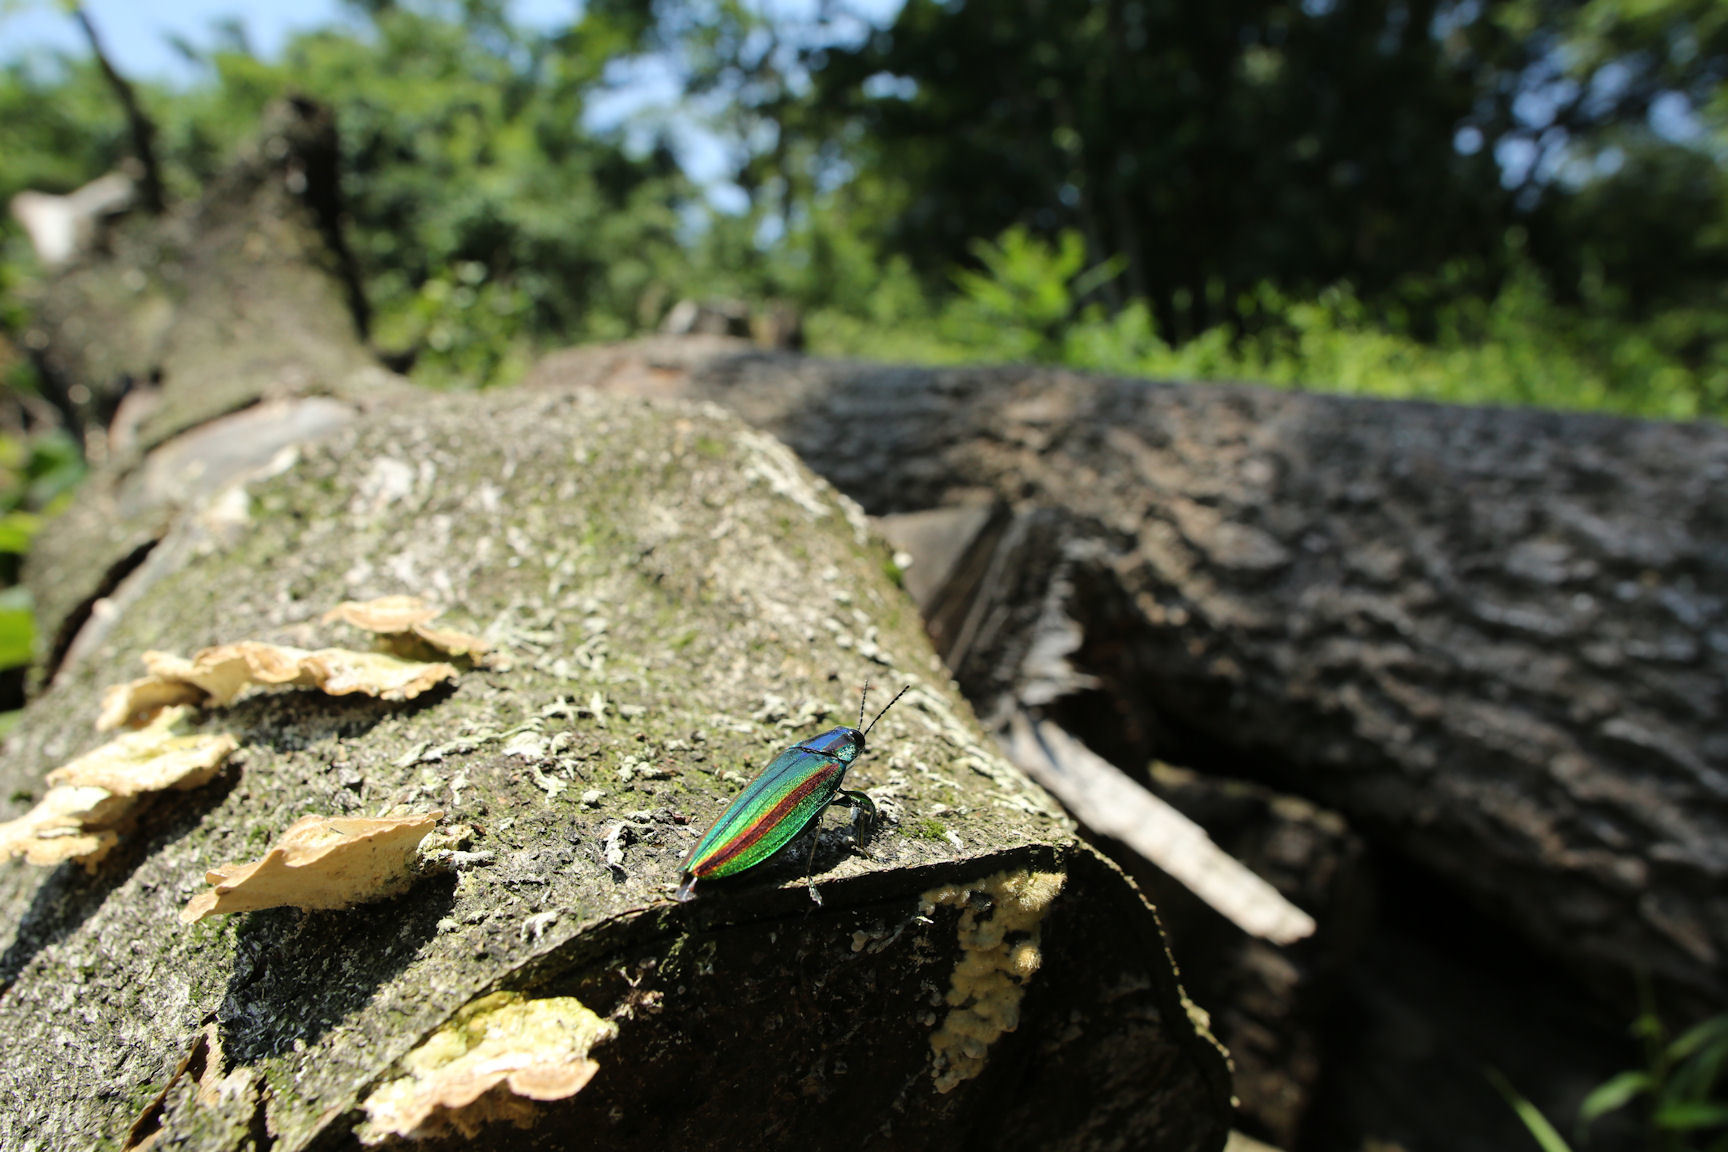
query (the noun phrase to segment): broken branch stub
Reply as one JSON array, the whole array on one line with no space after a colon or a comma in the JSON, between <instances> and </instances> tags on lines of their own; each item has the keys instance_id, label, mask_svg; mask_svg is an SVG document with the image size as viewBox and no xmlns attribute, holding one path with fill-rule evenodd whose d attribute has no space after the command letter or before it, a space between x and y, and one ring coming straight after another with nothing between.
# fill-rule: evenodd
<instances>
[{"instance_id":1,"label":"broken branch stub","mask_svg":"<svg viewBox=\"0 0 1728 1152\"><path fill-rule=\"evenodd\" d=\"M1017 712L1011 720L1008 743L1009 755L1019 767L1050 790L1093 832L1116 838L1182 885L1243 931L1283 946L1313 935L1316 921L1281 895L1276 889L1214 843L1200 826L1090 750L1056 725Z\"/></svg>"}]
</instances>

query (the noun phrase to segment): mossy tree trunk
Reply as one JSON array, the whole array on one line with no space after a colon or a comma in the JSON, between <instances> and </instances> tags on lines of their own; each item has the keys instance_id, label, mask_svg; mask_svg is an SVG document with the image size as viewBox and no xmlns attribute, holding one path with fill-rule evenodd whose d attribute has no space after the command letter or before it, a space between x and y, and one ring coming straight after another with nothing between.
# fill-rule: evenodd
<instances>
[{"instance_id":1,"label":"mossy tree trunk","mask_svg":"<svg viewBox=\"0 0 1728 1152\"><path fill-rule=\"evenodd\" d=\"M355 640L322 615L342 600L422 595L495 644L493 660L407 704L277 689L199 713L197 728L234 734L240 751L214 783L155 799L120 845L91 869L0 864L0 1147L343 1148L382 1134L377 1102L504 1001L585 1006L606 1024L587 1086L556 1100L519 1095L480 1136L488 1147L917 1147L1218 1149L1229 1123L1226 1066L1181 995L1153 913L1123 875L1083 845L1050 800L1003 762L954 689L861 515L775 441L716 408L553 391L424 397L365 364L316 228L276 150L264 176L229 182L203 210L235 222L236 236L271 227L310 257L285 265L291 290L273 294L268 267L248 289L319 349L296 376L277 358L239 387L199 366L242 360L248 343L197 310L201 250L153 273L186 280L169 325L209 338L163 373L156 421L130 461L101 471L31 569L57 644L51 676L8 741L2 774L9 817L41 794L46 771L101 742L94 725L103 688L140 674L139 656L253 639L312 649ZM372 815L439 809L464 837L454 871L422 878L405 895L340 911L265 910L181 925L177 914L214 866L246 860L306 813ZM881 723L847 783L873 793L885 827L862 847L835 821L792 859L670 901L681 857L743 779L794 739L852 720L863 682L913 689ZM472 1147L459 1116L430 1145ZM83 351L87 364L125 359L124 349ZM804 886L808 846L822 904Z\"/></svg>"}]
</instances>

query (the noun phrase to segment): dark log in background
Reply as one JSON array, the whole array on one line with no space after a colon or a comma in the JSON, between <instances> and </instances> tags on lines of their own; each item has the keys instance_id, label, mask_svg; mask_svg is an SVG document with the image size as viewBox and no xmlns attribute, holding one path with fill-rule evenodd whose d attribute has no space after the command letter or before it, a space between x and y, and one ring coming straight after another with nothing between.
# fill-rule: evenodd
<instances>
[{"instance_id":1,"label":"dark log in background","mask_svg":"<svg viewBox=\"0 0 1728 1152\"><path fill-rule=\"evenodd\" d=\"M1059 570L1072 590L1061 610L1082 632L1068 662L1102 686L1070 707L1109 710L1110 753L1133 765L1160 758L1266 780L1342 808L1583 972L1608 983L1638 968L1713 1005L1728 1002L1728 697L1728 500L1728 430L1570 414L1379 402L1224 386L1194 387L1011 368L929 371L827 363L752 353L708 358L683 374L610 371L628 352L573 352L543 364L540 377L717 400L779 436L874 515L980 500L1003 501L1024 517L1056 512L1043 537L1015 557L1020 574L995 623L960 654L959 677L986 716L1019 688L1023 656L1050 605L1024 594Z\"/></svg>"},{"instance_id":2,"label":"dark log in background","mask_svg":"<svg viewBox=\"0 0 1728 1152\"><path fill-rule=\"evenodd\" d=\"M1333 1113L1425 1146L1465 1116L1501 1109L1471 1053L1501 1047L1571 1106L1595 1080L1637 1061L1617 1040L1636 1010L1636 980L1651 976L1672 1016L1684 1020L1728 1005L1728 616L1728 432L1713 425L1662 424L1574 414L1382 402L1248 388L1105 379L1030 367L918 369L814 361L726 345L648 341L626 348L572 350L546 358L533 378L627 393L714 399L789 442L808 463L878 516L965 508L952 522L972 539L954 566L965 591L938 596L930 626L974 706L997 723L1019 706L1044 710L1118 764L1143 776L1153 759L1272 786L1337 809L1370 845L1385 929L1338 978L1358 984L1336 1003L1334 1068L1363 1082ZM1420 1057L1387 1059L1403 1044L1443 1050L1472 1107L1458 1110ZM1496 1138L1510 1148L1529 1138L1504 1116ZM1364 1090L1394 1067L1407 1082Z\"/></svg>"}]
</instances>

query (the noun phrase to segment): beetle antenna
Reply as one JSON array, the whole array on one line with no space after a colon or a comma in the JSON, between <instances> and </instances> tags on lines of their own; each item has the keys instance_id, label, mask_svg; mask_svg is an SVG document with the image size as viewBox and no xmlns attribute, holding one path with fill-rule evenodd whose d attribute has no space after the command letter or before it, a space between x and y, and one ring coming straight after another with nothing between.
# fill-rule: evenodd
<instances>
[{"instance_id":1,"label":"beetle antenna","mask_svg":"<svg viewBox=\"0 0 1728 1152\"><path fill-rule=\"evenodd\" d=\"M910 683L902 688L890 702L878 714L870 723L869 727L863 728L863 734L867 736L868 733L882 717L910 688Z\"/></svg>"},{"instance_id":2,"label":"beetle antenna","mask_svg":"<svg viewBox=\"0 0 1728 1152\"><path fill-rule=\"evenodd\" d=\"M859 718L859 727L862 731L864 727L864 719L865 709L870 683L866 680L861 694Z\"/></svg>"}]
</instances>

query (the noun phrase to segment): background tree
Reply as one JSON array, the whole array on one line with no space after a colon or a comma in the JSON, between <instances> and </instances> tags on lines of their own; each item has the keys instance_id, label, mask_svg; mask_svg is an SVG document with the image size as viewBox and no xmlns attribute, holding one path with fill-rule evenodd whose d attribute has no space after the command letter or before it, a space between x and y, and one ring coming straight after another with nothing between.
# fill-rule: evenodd
<instances>
[{"instance_id":1,"label":"background tree","mask_svg":"<svg viewBox=\"0 0 1728 1152\"><path fill-rule=\"evenodd\" d=\"M821 105L863 126L868 160L906 186L908 208L884 238L923 269L940 270L966 258L971 241L1019 224L1049 236L1069 227L1083 234L1095 262L1121 253L1126 274L1102 292L1118 305L1124 292L1153 301L1163 330L1185 337L1239 313L1236 297L1264 281L1307 291L1347 278L1372 294L1459 257L1486 258L1497 249L1512 208L1491 154L1454 148L1460 127L1480 112L1486 75L1518 50L1485 14L1436 36L1437 6L1381 0L1323 5L1243 0L1202 6L1125 0L1001 7L911 0L895 23L856 49L830 52L819 71Z\"/></svg>"},{"instance_id":2,"label":"background tree","mask_svg":"<svg viewBox=\"0 0 1728 1152\"><path fill-rule=\"evenodd\" d=\"M350 21L294 37L276 61L259 60L232 28L185 50L202 71L184 90L139 84L141 104L157 118L169 193L195 193L270 96L297 84L337 106L343 125L356 254L377 314L377 341L417 360L421 379L473 383L513 378L533 347L648 328L679 295L719 295L798 304L816 348L938 360L1022 356L1121 371L1245 377L1345 389L1695 415L1728 405L1728 358L1717 318L1724 267L1724 29L1714 5L1692 2L1237 0L1201 7L1150 0L999 6L912 0L884 27L833 0L796 13L744 0L606 0L565 21L527 27L494 0L441 3L356 0ZM125 155L125 121L88 64L12 65L0 100L38 110L9 120L0 191L70 188ZM677 99L624 120L603 110L647 75L671 80ZM701 189L681 168L701 155L722 176ZM15 242L6 275L25 276Z\"/></svg>"}]
</instances>

